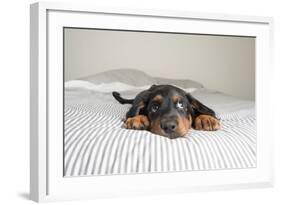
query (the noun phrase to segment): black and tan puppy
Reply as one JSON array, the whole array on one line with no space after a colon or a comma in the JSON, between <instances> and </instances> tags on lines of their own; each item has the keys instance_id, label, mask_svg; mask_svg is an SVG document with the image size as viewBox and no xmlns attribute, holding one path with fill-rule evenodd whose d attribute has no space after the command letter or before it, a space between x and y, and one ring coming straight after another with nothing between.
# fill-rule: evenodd
<instances>
[{"instance_id":1,"label":"black and tan puppy","mask_svg":"<svg viewBox=\"0 0 281 205\"><path fill-rule=\"evenodd\" d=\"M125 99L121 97L119 93L115 92L112 93L116 100L123 104L132 104L132 106L126 114L126 120L123 126L128 129L144 130L148 130L156 134L171 138L175 138L185 136L190 128L192 127L197 130L213 131L220 129L220 122L216 117L215 112L201 103L188 93L181 89L171 85L152 85L150 88L141 92L133 99Z\"/></svg>"}]
</instances>

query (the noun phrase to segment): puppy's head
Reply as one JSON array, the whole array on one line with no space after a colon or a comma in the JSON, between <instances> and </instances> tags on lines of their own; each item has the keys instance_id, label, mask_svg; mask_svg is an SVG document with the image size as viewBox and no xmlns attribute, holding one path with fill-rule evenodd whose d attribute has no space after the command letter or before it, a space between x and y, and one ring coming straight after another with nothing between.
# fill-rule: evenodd
<instances>
[{"instance_id":1,"label":"puppy's head","mask_svg":"<svg viewBox=\"0 0 281 205\"><path fill-rule=\"evenodd\" d=\"M161 85L159 86L155 86L153 90L151 90L149 99L147 103L146 110L150 123L150 131L156 134L158 134L172 139L186 135L192 124L192 119L191 115L193 111L190 103L184 91L176 87L169 85Z\"/></svg>"}]
</instances>

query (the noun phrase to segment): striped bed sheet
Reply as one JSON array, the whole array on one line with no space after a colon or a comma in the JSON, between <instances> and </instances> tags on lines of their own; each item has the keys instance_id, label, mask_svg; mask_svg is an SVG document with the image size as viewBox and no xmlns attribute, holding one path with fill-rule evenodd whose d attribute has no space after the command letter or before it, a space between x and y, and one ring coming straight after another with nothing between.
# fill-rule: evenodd
<instances>
[{"instance_id":1,"label":"striped bed sheet","mask_svg":"<svg viewBox=\"0 0 281 205\"><path fill-rule=\"evenodd\" d=\"M122 124L122 120L130 105L121 105L113 99L110 93L101 93L83 90L65 90L65 100L64 115L65 119L64 142L64 173L65 177L78 176L105 175L118 174L129 174L159 172L189 171L202 170L227 169L252 168L256 166L256 124L254 103L250 101L241 100L225 95L221 93L204 89L200 89L191 94L216 111L221 121L222 128L218 131L213 132L190 130L186 137L171 140L167 138L144 131L129 130L121 128ZM134 96L137 92L135 91L122 93L128 97Z\"/></svg>"}]
</instances>

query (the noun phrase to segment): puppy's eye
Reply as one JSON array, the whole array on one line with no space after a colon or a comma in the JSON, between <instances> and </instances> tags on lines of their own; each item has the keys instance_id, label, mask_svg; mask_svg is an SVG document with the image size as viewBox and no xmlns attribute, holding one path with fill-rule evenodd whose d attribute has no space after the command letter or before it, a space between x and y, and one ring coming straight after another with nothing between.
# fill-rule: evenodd
<instances>
[{"instance_id":1,"label":"puppy's eye","mask_svg":"<svg viewBox=\"0 0 281 205\"><path fill-rule=\"evenodd\" d=\"M155 104L154 106L153 104L151 108L152 112L156 112L159 108L159 106Z\"/></svg>"},{"instance_id":2,"label":"puppy's eye","mask_svg":"<svg viewBox=\"0 0 281 205\"><path fill-rule=\"evenodd\" d=\"M183 109L184 107L183 103L181 102L177 102L176 107L180 109Z\"/></svg>"}]
</instances>

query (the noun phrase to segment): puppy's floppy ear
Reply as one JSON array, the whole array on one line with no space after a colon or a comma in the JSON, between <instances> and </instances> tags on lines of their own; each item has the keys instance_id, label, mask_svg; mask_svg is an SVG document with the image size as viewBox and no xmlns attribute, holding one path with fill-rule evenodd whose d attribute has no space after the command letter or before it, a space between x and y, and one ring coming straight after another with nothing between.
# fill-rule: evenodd
<instances>
[{"instance_id":1,"label":"puppy's floppy ear","mask_svg":"<svg viewBox=\"0 0 281 205\"><path fill-rule=\"evenodd\" d=\"M196 117L203 114L205 115L209 115L215 117L216 117L215 112L211 109L206 106L192 96L191 94L187 93L186 92L186 96L190 104L193 111L193 117Z\"/></svg>"},{"instance_id":2,"label":"puppy's floppy ear","mask_svg":"<svg viewBox=\"0 0 281 205\"><path fill-rule=\"evenodd\" d=\"M156 85L152 85L149 89L145 90L138 94L135 98L132 106L128 112L127 111L126 118L134 117L140 114L142 114L146 115L146 107L153 89L154 89Z\"/></svg>"}]
</instances>

